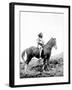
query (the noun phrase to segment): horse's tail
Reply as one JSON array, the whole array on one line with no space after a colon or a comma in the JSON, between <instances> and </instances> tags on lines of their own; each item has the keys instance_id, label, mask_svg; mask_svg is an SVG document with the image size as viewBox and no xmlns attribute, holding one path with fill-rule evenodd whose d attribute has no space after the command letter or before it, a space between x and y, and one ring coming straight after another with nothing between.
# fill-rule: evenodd
<instances>
[{"instance_id":1,"label":"horse's tail","mask_svg":"<svg viewBox=\"0 0 72 90\"><path fill-rule=\"evenodd\" d=\"M25 50L22 54L22 60L24 60L23 55L24 57L25 52Z\"/></svg>"},{"instance_id":2,"label":"horse's tail","mask_svg":"<svg viewBox=\"0 0 72 90\"><path fill-rule=\"evenodd\" d=\"M24 66L24 70L25 74L27 70L27 63L26 62L27 58L27 54L26 49L22 54L22 58Z\"/></svg>"},{"instance_id":3,"label":"horse's tail","mask_svg":"<svg viewBox=\"0 0 72 90\"><path fill-rule=\"evenodd\" d=\"M22 60L25 61L27 60L27 52L25 50L22 54Z\"/></svg>"}]
</instances>

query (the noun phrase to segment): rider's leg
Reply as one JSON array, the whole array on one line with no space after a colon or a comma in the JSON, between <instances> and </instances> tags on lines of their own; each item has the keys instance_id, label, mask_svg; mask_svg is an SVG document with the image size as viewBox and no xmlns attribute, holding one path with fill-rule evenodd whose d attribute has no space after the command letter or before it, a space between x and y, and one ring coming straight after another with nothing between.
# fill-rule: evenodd
<instances>
[{"instance_id":1,"label":"rider's leg","mask_svg":"<svg viewBox=\"0 0 72 90\"><path fill-rule=\"evenodd\" d=\"M41 59L42 47L42 46L38 44L37 46L39 49L39 55L40 59Z\"/></svg>"},{"instance_id":2,"label":"rider's leg","mask_svg":"<svg viewBox=\"0 0 72 90\"><path fill-rule=\"evenodd\" d=\"M40 59L41 59L42 47L40 47Z\"/></svg>"}]
</instances>

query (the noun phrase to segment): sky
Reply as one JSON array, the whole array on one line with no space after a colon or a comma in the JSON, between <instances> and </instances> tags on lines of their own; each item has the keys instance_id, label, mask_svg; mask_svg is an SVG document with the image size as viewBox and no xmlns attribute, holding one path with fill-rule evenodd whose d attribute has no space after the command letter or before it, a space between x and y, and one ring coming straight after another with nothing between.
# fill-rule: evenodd
<instances>
[{"instance_id":1,"label":"sky","mask_svg":"<svg viewBox=\"0 0 72 90\"><path fill-rule=\"evenodd\" d=\"M21 30L20 35L20 43L21 41L20 45L21 53L27 48L31 47L32 46L37 46L37 41L36 43L37 35L41 32L43 32L43 39L46 44L50 39L52 37L56 38L57 45L57 49L56 51L54 47L52 50L52 54L51 54L52 56L60 53L63 52L64 46L63 48L64 44L64 14L47 13L43 13L31 12L21 12L20 15L21 15L20 18L20 23L21 21L20 28L21 29L20 32Z\"/></svg>"}]
</instances>

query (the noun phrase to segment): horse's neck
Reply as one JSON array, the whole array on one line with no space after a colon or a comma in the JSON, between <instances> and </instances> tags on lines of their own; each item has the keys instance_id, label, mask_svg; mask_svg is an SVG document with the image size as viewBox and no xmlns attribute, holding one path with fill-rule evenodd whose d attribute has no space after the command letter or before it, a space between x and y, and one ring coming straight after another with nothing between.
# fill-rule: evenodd
<instances>
[{"instance_id":1,"label":"horse's neck","mask_svg":"<svg viewBox=\"0 0 72 90\"><path fill-rule=\"evenodd\" d=\"M52 47L53 46L48 45L45 45L44 48L46 49L50 49L51 51Z\"/></svg>"},{"instance_id":2,"label":"horse's neck","mask_svg":"<svg viewBox=\"0 0 72 90\"><path fill-rule=\"evenodd\" d=\"M50 42L47 43L43 46L47 49L52 49L53 47L52 43Z\"/></svg>"}]
</instances>

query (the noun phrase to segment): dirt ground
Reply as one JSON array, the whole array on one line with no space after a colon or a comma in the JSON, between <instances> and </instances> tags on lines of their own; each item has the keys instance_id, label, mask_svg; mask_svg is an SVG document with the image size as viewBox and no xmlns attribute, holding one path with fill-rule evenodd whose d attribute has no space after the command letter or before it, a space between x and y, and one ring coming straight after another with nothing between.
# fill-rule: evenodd
<instances>
[{"instance_id":1,"label":"dirt ground","mask_svg":"<svg viewBox=\"0 0 72 90\"><path fill-rule=\"evenodd\" d=\"M64 66L63 61L63 53L62 53L59 55L55 56L51 58L50 57L49 64L47 67L47 70L45 70L47 71L43 70L43 60L38 60L40 59L33 58L27 67L27 71L25 74L24 69L24 63L20 63L20 78L30 78L35 77L33 78L40 77L54 77L63 76L63 64Z\"/></svg>"}]
</instances>

